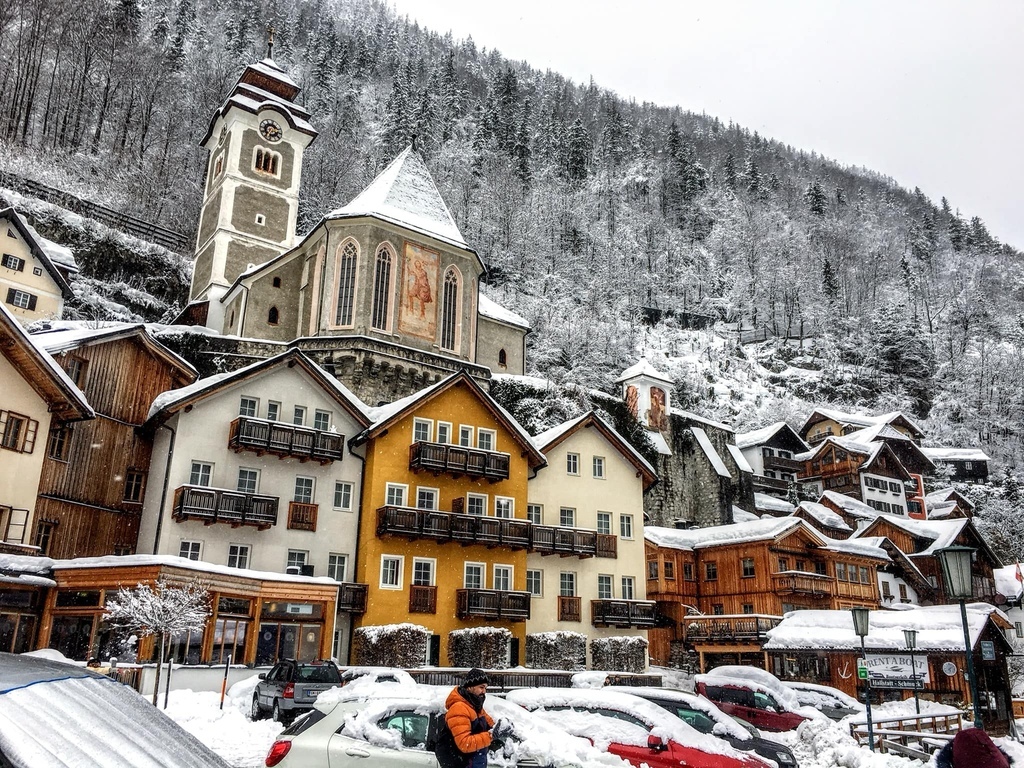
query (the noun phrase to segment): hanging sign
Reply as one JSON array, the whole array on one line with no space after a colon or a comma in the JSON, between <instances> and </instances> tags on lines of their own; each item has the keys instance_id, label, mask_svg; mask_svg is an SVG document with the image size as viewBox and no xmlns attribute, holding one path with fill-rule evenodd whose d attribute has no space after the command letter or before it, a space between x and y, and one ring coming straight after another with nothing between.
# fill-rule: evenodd
<instances>
[{"instance_id":1,"label":"hanging sign","mask_svg":"<svg viewBox=\"0 0 1024 768\"><path fill-rule=\"evenodd\" d=\"M873 687L903 689L919 689L930 682L927 655L911 655L907 653L895 652L891 654L877 654L867 655L865 659L869 677Z\"/></svg>"}]
</instances>

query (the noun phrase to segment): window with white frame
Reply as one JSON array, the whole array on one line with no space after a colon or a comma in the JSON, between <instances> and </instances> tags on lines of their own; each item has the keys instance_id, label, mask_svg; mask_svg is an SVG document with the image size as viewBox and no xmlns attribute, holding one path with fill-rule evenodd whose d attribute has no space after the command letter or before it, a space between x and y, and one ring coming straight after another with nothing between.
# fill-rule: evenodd
<instances>
[{"instance_id":1,"label":"window with white frame","mask_svg":"<svg viewBox=\"0 0 1024 768\"><path fill-rule=\"evenodd\" d=\"M202 542L197 541L181 540L179 547L179 556L187 559L196 561L200 560L202 547Z\"/></svg>"},{"instance_id":2,"label":"window with white frame","mask_svg":"<svg viewBox=\"0 0 1024 768\"><path fill-rule=\"evenodd\" d=\"M598 599L608 600L613 598L613 579L612 575L606 574L599 574L597 587Z\"/></svg>"},{"instance_id":3,"label":"window with white frame","mask_svg":"<svg viewBox=\"0 0 1024 768\"><path fill-rule=\"evenodd\" d=\"M314 478L298 476L295 481L294 497L293 500L298 503L309 504L313 503L314 489Z\"/></svg>"},{"instance_id":4,"label":"window with white frame","mask_svg":"<svg viewBox=\"0 0 1024 768\"><path fill-rule=\"evenodd\" d=\"M493 575L492 588L496 590L505 591L510 591L513 586L513 567L510 565L499 565L497 564L493 566Z\"/></svg>"},{"instance_id":5,"label":"window with white frame","mask_svg":"<svg viewBox=\"0 0 1024 768\"><path fill-rule=\"evenodd\" d=\"M451 442L452 430L452 424L448 422L439 422L437 424L437 433L436 442L443 444L448 444Z\"/></svg>"},{"instance_id":6,"label":"window with white frame","mask_svg":"<svg viewBox=\"0 0 1024 768\"><path fill-rule=\"evenodd\" d=\"M424 510L438 510L438 501L439 489L433 488L417 487L417 508Z\"/></svg>"},{"instance_id":7,"label":"window with white frame","mask_svg":"<svg viewBox=\"0 0 1024 768\"><path fill-rule=\"evenodd\" d=\"M415 418L413 424L413 442L430 442L432 439L432 432L433 422L427 419Z\"/></svg>"},{"instance_id":8,"label":"window with white frame","mask_svg":"<svg viewBox=\"0 0 1024 768\"><path fill-rule=\"evenodd\" d=\"M329 431L331 426L331 412L317 409L314 413L314 428L321 431Z\"/></svg>"},{"instance_id":9,"label":"window with white frame","mask_svg":"<svg viewBox=\"0 0 1024 768\"><path fill-rule=\"evenodd\" d=\"M255 469L245 468L239 468L238 474L237 491L241 493L253 494L257 493L259 478L259 471Z\"/></svg>"},{"instance_id":10,"label":"window with white frame","mask_svg":"<svg viewBox=\"0 0 1024 768\"><path fill-rule=\"evenodd\" d=\"M559 594L563 597L571 597L576 596L576 572L561 572L559 578Z\"/></svg>"},{"instance_id":11,"label":"window with white frame","mask_svg":"<svg viewBox=\"0 0 1024 768\"><path fill-rule=\"evenodd\" d=\"M278 421L280 417L281 407L281 403L274 401L268 401L267 406L267 421Z\"/></svg>"},{"instance_id":12,"label":"window with white frame","mask_svg":"<svg viewBox=\"0 0 1024 768\"><path fill-rule=\"evenodd\" d=\"M472 426L460 425L459 432L459 445L465 447L471 447L473 443L474 428Z\"/></svg>"},{"instance_id":13,"label":"window with white frame","mask_svg":"<svg viewBox=\"0 0 1024 768\"><path fill-rule=\"evenodd\" d=\"M609 535L611 534L612 514L608 512L597 511L597 530L598 534L604 534Z\"/></svg>"},{"instance_id":14,"label":"window with white frame","mask_svg":"<svg viewBox=\"0 0 1024 768\"><path fill-rule=\"evenodd\" d=\"M330 553L328 557L328 566L327 573L328 577L340 582L345 582L347 575L347 568L348 556L344 554L334 553Z\"/></svg>"},{"instance_id":15,"label":"window with white frame","mask_svg":"<svg viewBox=\"0 0 1024 768\"><path fill-rule=\"evenodd\" d=\"M605 479L605 458L601 456L593 456L592 462L593 476L596 479Z\"/></svg>"},{"instance_id":16,"label":"window with white frame","mask_svg":"<svg viewBox=\"0 0 1024 768\"><path fill-rule=\"evenodd\" d=\"M568 527L570 528L575 527L576 521L576 509L565 507L560 507L559 524L562 527Z\"/></svg>"},{"instance_id":17,"label":"window with white frame","mask_svg":"<svg viewBox=\"0 0 1024 768\"><path fill-rule=\"evenodd\" d=\"M202 486L206 487L211 485L213 472L213 464L205 462L193 461L191 465L189 485Z\"/></svg>"},{"instance_id":18,"label":"window with white frame","mask_svg":"<svg viewBox=\"0 0 1024 768\"><path fill-rule=\"evenodd\" d=\"M388 483L386 487L386 506L406 506L406 497L408 486L403 484Z\"/></svg>"},{"instance_id":19,"label":"window with white frame","mask_svg":"<svg viewBox=\"0 0 1024 768\"><path fill-rule=\"evenodd\" d=\"M13 288L8 288L7 302L16 308L34 310L37 302L37 297L25 291Z\"/></svg>"},{"instance_id":20,"label":"window with white frame","mask_svg":"<svg viewBox=\"0 0 1024 768\"><path fill-rule=\"evenodd\" d=\"M526 572L526 590L533 596L542 596L543 592L543 571L539 569L528 569Z\"/></svg>"},{"instance_id":21,"label":"window with white frame","mask_svg":"<svg viewBox=\"0 0 1024 768\"><path fill-rule=\"evenodd\" d=\"M380 587L384 589L401 589L403 578L404 556L384 555L381 557L380 580Z\"/></svg>"},{"instance_id":22,"label":"window with white frame","mask_svg":"<svg viewBox=\"0 0 1024 768\"><path fill-rule=\"evenodd\" d=\"M543 511L543 506L539 504L527 504L527 519L532 523L536 525L540 525L542 521Z\"/></svg>"},{"instance_id":23,"label":"window with white frame","mask_svg":"<svg viewBox=\"0 0 1024 768\"><path fill-rule=\"evenodd\" d=\"M580 457L578 453L566 453L566 472L570 475L579 475L579 461Z\"/></svg>"},{"instance_id":24,"label":"window with white frame","mask_svg":"<svg viewBox=\"0 0 1024 768\"><path fill-rule=\"evenodd\" d=\"M622 514L620 517L620 536L625 539L633 539L633 516L628 514Z\"/></svg>"},{"instance_id":25,"label":"window with white frame","mask_svg":"<svg viewBox=\"0 0 1024 768\"><path fill-rule=\"evenodd\" d=\"M477 447L482 450L491 451L496 451L496 431L481 428L477 430Z\"/></svg>"},{"instance_id":26,"label":"window with white frame","mask_svg":"<svg viewBox=\"0 0 1024 768\"><path fill-rule=\"evenodd\" d=\"M486 514L488 506L488 496L483 494L468 493L466 497L466 514L482 516Z\"/></svg>"},{"instance_id":27,"label":"window with white frame","mask_svg":"<svg viewBox=\"0 0 1024 768\"><path fill-rule=\"evenodd\" d=\"M483 563L475 563L467 562L464 566L464 588L469 589L484 589L484 572L485 567Z\"/></svg>"},{"instance_id":28,"label":"window with white frame","mask_svg":"<svg viewBox=\"0 0 1024 768\"><path fill-rule=\"evenodd\" d=\"M254 418L258 415L258 410L259 402L256 398L245 396L240 397L239 413L238 416Z\"/></svg>"},{"instance_id":29,"label":"window with white frame","mask_svg":"<svg viewBox=\"0 0 1024 768\"><path fill-rule=\"evenodd\" d=\"M11 254L4 253L0 259L0 264L5 268L17 271L23 271L26 261Z\"/></svg>"},{"instance_id":30,"label":"window with white frame","mask_svg":"<svg viewBox=\"0 0 1024 768\"><path fill-rule=\"evenodd\" d=\"M502 518L510 518L514 517L514 499L510 497L505 497L495 496L495 517Z\"/></svg>"},{"instance_id":31,"label":"window with white frame","mask_svg":"<svg viewBox=\"0 0 1024 768\"><path fill-rule=\"evenodd\" d=\"M417 558L413 558L413 565L412 584L416 586L435 586L436 559L430 558Z\"/></svg>"},{"instance_id":32,"label":"window with white frame","mask_svg":"<svg viewBox=\"0 0 1024 768\"><path fill-rule=\"evenodd\" d=\"M303 406L295 406L293 410L293 424L299 426L305 426L307 408Z\"/></svg>"},{"instance_id":33,"label":"window with white frame","mask_svg":"<svg viewBox=\"0 0 1024 768\"><path fill-rule=\"evenodd\" d=\"M308 551L296 550L287 550L286 571L295 571L296 569L300 572L307 563L308 555Z\"/></svg>"},{"instance_id":34,"label":"window with white frame","mask_svg":"<svg viewBox=\"0 0 1024 768\"><path fill-rule=\"evenodd\" d=\"M621 579L621 599L627 600L631 600L635 599L635 577L631 576L623 576Z\"/></svg>"},{"instance_id":35,"label":"window with white frame","mask_svg":"<svg viewBox=\"0 0 1024 768\"><path fill-rule=\"evenodd\" d=\"M348 511L352 511L352 505L353 483L345 481L335 481L333 508Z\"/></svg>"},{"instance_id":36,"label":"window with white frame","mask_svg":"<svg viewBox=\"0 0 1024 768\"><path fill-rule=\"evenodd\" d=\"M243 569L248 568L250 557L250 546L241 544L229 544L227 565L230 567Z\"/></svg>"}]
</instances>

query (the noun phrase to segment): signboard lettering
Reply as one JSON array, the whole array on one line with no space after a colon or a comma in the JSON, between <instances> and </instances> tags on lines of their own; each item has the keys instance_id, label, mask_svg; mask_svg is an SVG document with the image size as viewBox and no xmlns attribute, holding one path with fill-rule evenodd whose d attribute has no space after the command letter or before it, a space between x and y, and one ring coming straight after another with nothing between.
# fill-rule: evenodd
<instances>
[{"instance_id":1,"label":"signboard lettering","mask_svg":"<svg viewBox=\"0 0 1024 768\"><path fill-rule=\"evenodd\" d=\"M890 654L871 654L866 656L865 660L869 677L875 687L914 688L930 682L927 655L912 655L902 652L895 652ZM884 680L901 681L902 685L880 683ZM914 681L918 681L919 685L915 685Z\"/></svg>"}]
</instances>

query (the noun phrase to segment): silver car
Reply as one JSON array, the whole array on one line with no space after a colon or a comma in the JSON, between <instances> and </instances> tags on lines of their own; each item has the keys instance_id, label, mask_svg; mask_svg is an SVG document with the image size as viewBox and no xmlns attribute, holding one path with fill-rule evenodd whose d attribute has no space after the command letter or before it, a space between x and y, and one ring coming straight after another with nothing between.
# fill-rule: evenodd
<instances>
[{"instance_id":1,"label":"silver car","mask_svg":"<svg viewBox=\"0 0 1024 768\"><path fill-rule=\"evenodd\" d=\"M326 690L343 685L340 669L331 661L299 662L291 658L277 662L268 673L260 674L252 699L251 716L252 720L259 720L270 714L276 722L289 723L298 714L310 710L319 694Z\"/></svg>"}]
</instances>

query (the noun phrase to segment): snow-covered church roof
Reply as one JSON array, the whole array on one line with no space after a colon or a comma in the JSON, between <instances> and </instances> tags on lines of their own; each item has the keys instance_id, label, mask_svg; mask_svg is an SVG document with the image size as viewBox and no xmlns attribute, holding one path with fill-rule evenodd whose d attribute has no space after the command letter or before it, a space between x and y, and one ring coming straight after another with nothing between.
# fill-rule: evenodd
<instances>
[{"instance_id":1,"label":"snow-covered church roof","mask_svg":"<svg viewBox=\"0 0 1024 768\"><path fill-rule=\"evenodd\" d=\"M531 327L526 319L512 311L500 305L480 292L478 300L478 311L481 316L503 323L527 329Z\"/></svg>"},{"instance_id":2,"label":"snow-covered church roof","mask_svg":"<svg viewBox=\"0 0 1024 768\"><path fill-rule=\"evenodd\" d=\"M435 184L433 178L419 153L410 145L391 162L367 187L348 204L327 214L326 220L362 216L373 216L430 236L463 249L470 249Z\"/></svg>"},{"instance_id":3,"label":"snow-covered church roof","mask_svg":"<svg viewBox=\"0 0 1024 768\"><path fill-rule=\"evenodd\" d=\"M643 376L660 381L667 384L672 384L675 382L666 375L659 372L651 365L647 359L642 357L638 362L628 368L616 379L615 383L621 383L631 379Z\"/></svg>"}]
</instances>

